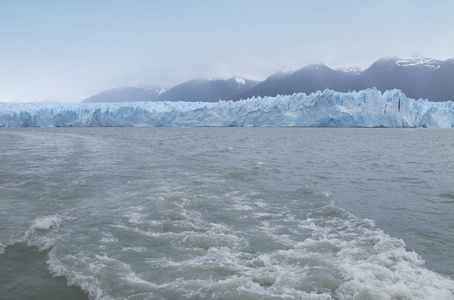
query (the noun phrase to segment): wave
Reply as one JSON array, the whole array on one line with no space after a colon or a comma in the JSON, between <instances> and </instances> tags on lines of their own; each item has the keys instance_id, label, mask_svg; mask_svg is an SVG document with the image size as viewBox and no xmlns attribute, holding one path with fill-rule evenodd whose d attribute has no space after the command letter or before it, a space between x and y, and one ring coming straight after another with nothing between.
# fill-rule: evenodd
<instances>
[{"instance_id":1,"label":"wave","mask_svg":"<svg viewBox=\"0 0 454 300\"><path fill-rule=\"evenodd\" d=\"M249 214L255 225L247 232L240 233L227 224L205 222L197 212L182 206L176 211L164 211L166 215L174 215L173 222L151 220L137 208L123 211L124 218L109 226L110 231L97 232L99 236L87 237L85 243L92 239L97 244L95 248L87 247L79 251L66 235L73 231L59 232L69 219L61 215L44 216L35 219L23 236L27 245L48 251L47 267L54 276L64 276L70 285L78 286L87 293L90 299L120 299L134 296L140 298L193 298L231 299L245 298L258 299L267 298L344 299L447 299L454 296L453 281L425 268L424 262L415 252L407 250L404 241L389 236L375 226L372 220L360 219L339 208L331 201L329 192L318 193L318 203L305 219L296 218L287 210L279 211L260 201L255 204L249 202L250 209L244 210L242 205L247 197L236 196L231 198L238 205L231 208L241 214ZM117 236L126 235L136 240L159 242L156 247L138 245L132 246ZM101 240L101 236L111 239Z\"/></svg>"}]
</instances>

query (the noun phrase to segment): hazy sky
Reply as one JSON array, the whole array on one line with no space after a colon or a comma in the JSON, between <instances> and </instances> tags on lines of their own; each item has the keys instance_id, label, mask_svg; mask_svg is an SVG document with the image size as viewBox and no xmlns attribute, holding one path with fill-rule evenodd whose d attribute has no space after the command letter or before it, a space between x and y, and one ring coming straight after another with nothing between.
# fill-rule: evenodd
<instances>
[{"instance_id":1,"label":"hazy sky","mask_svg":"<svg viewBox=\"0 0 454 300\"><path fill-rule=\"evenodd\" d=\"M197 77L221 78L237 75L253 79L263 79L280 70L319 61L331 66L342 65L358 65L366 67L381 57L392 56L404 57L427 56L442 59L454 57L454 0L393 0L375 1L357 0L277 1L259 0L190 1L116 0L0 0L0 101L7 102L43 101L78 102L103 90L120 86L156 85L166 88Z\"/></svg>"}]
</instances>

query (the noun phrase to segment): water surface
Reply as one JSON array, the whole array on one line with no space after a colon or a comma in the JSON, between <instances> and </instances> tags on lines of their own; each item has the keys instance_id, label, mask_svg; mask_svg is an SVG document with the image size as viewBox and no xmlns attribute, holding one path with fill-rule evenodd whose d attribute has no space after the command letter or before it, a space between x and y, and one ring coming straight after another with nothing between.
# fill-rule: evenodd
<instances>
[{"instance_id":1,"label":"water surface","mask_svg":"<svg viewBox=\"0 0 454 300\"><path fill-rule=\"evenodd\" d=\"M306 299L447 299L453 297L454 243L454 131L450 129L236 128L82 128L16 129L0 128L0 250L0 292L6 299L31 298L39 292L49 298L64 295L68 299L88 298L93 299ZM34 264L24 263L27 256Z\"/></svg>"}]
</instances>

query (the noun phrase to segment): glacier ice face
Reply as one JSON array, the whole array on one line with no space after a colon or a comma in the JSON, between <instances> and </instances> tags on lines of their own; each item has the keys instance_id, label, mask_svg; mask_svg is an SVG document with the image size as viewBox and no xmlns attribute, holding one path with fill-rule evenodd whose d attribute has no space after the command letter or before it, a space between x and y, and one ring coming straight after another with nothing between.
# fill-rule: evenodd
<instances>
[{"instance_id":1,"label":"glacier ice face","mask_svg":"<svg viewBox=\"0 0 454 300\"><path fill-rule=\"evenodd\" d=\"M64 127L103 126L183 126L187 127L204 126L268 126L279 127L290 126L313 127L437 127L450 128L454 127L454 105L452 101L442 102L432 102L420 99L416 100L408 98L399 90L393 90L382 93L374 88L357 92L341 93L329 90L308 95L301 93L285 96L254 98L238 101L220 101L216 103L202 102L133 102L111 103L50 104L40 103L0 103L0 127Z\"/></svg>"}]
</instances>

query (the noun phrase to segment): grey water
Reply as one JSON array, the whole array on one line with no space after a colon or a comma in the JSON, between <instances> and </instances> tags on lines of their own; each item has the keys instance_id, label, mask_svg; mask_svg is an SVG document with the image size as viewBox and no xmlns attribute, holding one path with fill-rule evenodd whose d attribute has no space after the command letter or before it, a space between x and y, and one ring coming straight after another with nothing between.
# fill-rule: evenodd
<instances>
[{"instance_id":1,"label":"grey water","mask_svg":"<svg viewBox=\"0 0 454 300\"><path fill-rule=\"evenodd\" d=\"M0 128L0 299L386 299L454 299L454 130L448 129L252 128Z\"/></svg>"}]
</instances>

